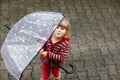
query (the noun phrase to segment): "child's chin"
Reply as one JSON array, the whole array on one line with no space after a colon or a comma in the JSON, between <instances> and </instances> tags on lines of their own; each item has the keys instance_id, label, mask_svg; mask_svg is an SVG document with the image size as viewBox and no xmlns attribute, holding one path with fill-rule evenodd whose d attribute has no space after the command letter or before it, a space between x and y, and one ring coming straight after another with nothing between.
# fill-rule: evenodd
<instances>
[{"instance_id":1,"label":"child's chin","mask_svg":"<svg viewBox=\"0 0 120 80\"><path fill-rule=\"evenodd\" d=\"M60 35L56 35L56 37L62 37Z\"/></svg>"}]
</instances>

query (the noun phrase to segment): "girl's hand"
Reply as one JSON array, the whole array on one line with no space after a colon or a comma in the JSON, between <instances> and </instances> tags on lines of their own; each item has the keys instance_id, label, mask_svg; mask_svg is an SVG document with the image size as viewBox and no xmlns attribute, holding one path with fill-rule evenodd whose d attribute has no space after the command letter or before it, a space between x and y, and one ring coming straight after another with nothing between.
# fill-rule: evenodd
<instances>
[{"instance_id":1,"label":"girl's hand","mask_svg":"<svg viewBox=\"0 0 120 80\"><path fill-rule=\"evenodd\" d=\"M47 51L43 51L43 48L40 52L40 53L42 56L47 57Z\"/></svg>"}]
</instances>

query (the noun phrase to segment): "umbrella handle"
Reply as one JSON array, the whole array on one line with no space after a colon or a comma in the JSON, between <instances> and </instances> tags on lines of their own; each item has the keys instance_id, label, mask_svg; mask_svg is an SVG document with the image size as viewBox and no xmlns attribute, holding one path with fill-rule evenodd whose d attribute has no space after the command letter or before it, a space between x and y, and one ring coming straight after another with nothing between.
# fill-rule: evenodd
<instances>
[{"instance_id":1,"label":"umbrella handle","mask_svg":"<svg viewBox=\"0 0 120 80\"><path fill-rule=\"evenodd\" d=\"M68 65L73 69L70 71L66 70L63 66L59 65L59 67L65 71L66 73L71 74L74 72L75 72L75 66L74 66L71 64Z\"/></svg>"},{"instance_id":2,"label":"umbrella handle","mask_svg":"<svg viewBox=\"0 0 120 80\"><path fill-rule=\"evenodd\" d=\"M9 31L11 29L9 25L10 24L6 24L4 25Z\"/></svg>"}]
</instances>

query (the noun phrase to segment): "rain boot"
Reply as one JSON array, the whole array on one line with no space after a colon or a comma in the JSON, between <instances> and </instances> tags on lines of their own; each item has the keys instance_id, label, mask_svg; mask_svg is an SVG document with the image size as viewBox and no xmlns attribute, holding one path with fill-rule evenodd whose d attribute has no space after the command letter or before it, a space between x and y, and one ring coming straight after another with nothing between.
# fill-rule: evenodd
<instances>
[{"instance_id":1,"label":"rain boot","mask_svg":"<svg viewBox=\"0 0 120 80\"><path fill-rule=\"evenodd\" d=\"M54 77L53 80L60 80L60 77Z\"/></svg>"}]
</instances>

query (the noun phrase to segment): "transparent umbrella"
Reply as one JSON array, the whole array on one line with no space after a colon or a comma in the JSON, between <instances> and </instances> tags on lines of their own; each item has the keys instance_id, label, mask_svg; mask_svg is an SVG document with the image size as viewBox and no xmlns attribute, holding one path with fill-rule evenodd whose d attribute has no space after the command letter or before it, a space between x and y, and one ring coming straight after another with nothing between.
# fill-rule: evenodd
<instances>
[{"instance_id":1,"label":"transparent umbrella","mask_svg":"<svg viewBox=\"0 0 120 80\"><path fill-rule=\"evenodd\" d=\"M30 14L29 14L24 17L17 22L11 29L9 28L10 30L3 44L1 49L1 53L7 69L10 74L18 80L20 79L21 75L32 60L34 59L38 52L47 41L55 29L59 24L60 22L64 17L61 13L53 12L35 12ZM74 71L70 72L69 72L66 70L61 66L60 66L62 69L69 73L71 73ZM69 66L73 67L72 65Z\"/></svg>"}]
</instances>

